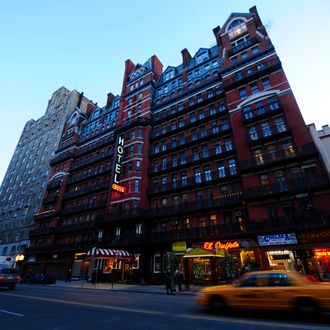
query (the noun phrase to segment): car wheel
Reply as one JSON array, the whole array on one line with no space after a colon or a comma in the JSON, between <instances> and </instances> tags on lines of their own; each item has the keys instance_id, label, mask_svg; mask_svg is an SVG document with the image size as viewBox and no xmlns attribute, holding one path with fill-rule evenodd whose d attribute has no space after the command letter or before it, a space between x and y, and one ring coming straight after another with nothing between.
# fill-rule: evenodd
<instances>
[{"instance_id":1,"label":"car wheel","mask_svg":"<svg viewBox=\"0 0 330 330\"><path fill-rule=\"evenodd\" d=\"M321 311L319 306L316 301L314 301L311 299L301 299L296 302L295 309L296 315L298 318L309 319L317 317L321 314Z\"/></svg>"},{"instance_id":2,"label":"car wheel","mask_svg":"<svg viewBox=\"0 0 330 330\"><path fill-rule=\"evenodd\" d=\"M211 313L221 313L225 312L225 311L227 307L224 300L221 296L212 296L209 303L209 309Z\"/></svg>"},{"instance_id":3,"label":"car wheel","mask_svg":"<svg viewBox=\"0 0 330 330\"><path fill-rule=\"evenodd\" d=\"M8 286L9 290L13 290L15 287L15 285L13 284Z\"/></svg>"}]
</instances>

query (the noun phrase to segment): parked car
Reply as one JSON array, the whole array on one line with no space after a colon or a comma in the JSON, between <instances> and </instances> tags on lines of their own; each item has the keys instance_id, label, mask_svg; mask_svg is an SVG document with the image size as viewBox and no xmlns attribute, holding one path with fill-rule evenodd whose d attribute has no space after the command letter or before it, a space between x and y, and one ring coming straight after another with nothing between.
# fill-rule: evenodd
<instances>
[{"instance_id":1,"label":"parked car","mask_svg":"<svg viewBox=\"0 0 330 330\"><path fill-rule=\"evenodd\" d=\"M20 278L19 274L17 270L13 268L0 268L0 287L6 287L12 290L12 288L13 290L18 282L19 282Z\"/></svg>"},{"instance_id":2,"label":"parked car","mask_svg":"<svg viewBox=\"0 0 330 330\"><path fill-rule=\"evenodd\" d=\"M292 310L300 313L300 315L315 315L321 312L330 312L330 283L312 282L306 277L297 272L271 271L259 271L257 272L246 273L232 283L232 284L208 287L202 289L197 293L196 300L199 305L214 312L224 311L227 308L252 309L283 310L288 311Z\"/></svg>"},{"instance_id":3,"label":"parked car","mask_svg":"<svg viewBox=\"0 0 330 330\"><path fill-rule=\"evenodd\" d=\"M33 273L26 275L21 279L21 283L26 284L53 284L57 281L50 276L39 272L37 273Z\"/></svg>"}]
</instances>

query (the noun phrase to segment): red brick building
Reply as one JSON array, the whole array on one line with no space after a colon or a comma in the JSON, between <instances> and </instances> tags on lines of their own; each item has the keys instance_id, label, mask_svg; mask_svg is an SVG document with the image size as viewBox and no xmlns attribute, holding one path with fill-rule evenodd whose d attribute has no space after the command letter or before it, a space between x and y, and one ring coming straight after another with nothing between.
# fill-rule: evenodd
<instances>
[{"instance_id":1,"label":"red brick building","mask_svg":"<svg viewBox=\"0 0 330 330\"><path fill-rule=\"evenodd\" d=\"M105 280L111 268L116 280L160 282L166 269L175 267L183 270L187 279L194 280L194 267L199 266L203 283L215 282L226 277L223 268L224 254L230 257L238 273L245 269L267 269L271 268L296 269L326 275L329 265L330 186L328 177L308 129L305 124L276 52L254 6L249 13L232 13L223 26L213 29L216 45L210 48L201 48L192 57L186 48L182 52L182 64L164 69L155 55L142 65L126 60L122 92L120 96L108 95L108 103L103 109L91 104L86 116L78 110L68 120L60 145L52 162L52 171L42 208L35 216L36 229L32 231L26 267L48 273L58 278L64 278L67 269L73 267L73 276L90 276L92 269L98 269L99 279ZM203 255L197 247L202 247L210 256ZM101 248L98 255L93 247Z\"/></svg>"}]
</instances>

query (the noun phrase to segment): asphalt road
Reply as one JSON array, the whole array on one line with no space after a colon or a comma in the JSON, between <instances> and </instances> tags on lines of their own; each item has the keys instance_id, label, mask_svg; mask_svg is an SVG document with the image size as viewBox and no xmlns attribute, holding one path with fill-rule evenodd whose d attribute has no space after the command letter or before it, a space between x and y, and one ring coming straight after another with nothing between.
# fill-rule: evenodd
<instances>
[{"instance_id":1,"label":"asphalt road","mask_svg":"<svg viewBox=\"0 0 330 330\"><path fill-rule=\"evenodd\" d=\"M304 323L293 319L288 315L277 316L273 313L256 312L250 313L232 312L228 315L222 316L209 314L203 311L196 305L192 296L177 295L173 296L151 293L138 293L115 291L92 290L33 285L18 285L15 290L11 291L4 289L0 289L0 330L61 330L132 329L155 329L159 330L166 329L235 329L239 330L286 329L301 329L322 330L329 329L329 324L327 320Z\"/></svg>"}]
</instances>

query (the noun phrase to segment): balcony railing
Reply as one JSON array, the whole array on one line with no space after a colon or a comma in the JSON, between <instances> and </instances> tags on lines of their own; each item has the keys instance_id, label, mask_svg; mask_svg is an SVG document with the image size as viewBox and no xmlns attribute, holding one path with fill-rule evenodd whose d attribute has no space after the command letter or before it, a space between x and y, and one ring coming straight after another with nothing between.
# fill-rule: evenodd
<instances>
[{"instance_id":1,"label":"balcony railing","mask_svg":"<svg viewBox=\"0 0 330 330\"><path fill-rule=\"evenodd\" d=\"M105 199L103 200L96 200L89 203L84 204L76 206L64 208L60 211L61 216L62 215L66 215L88 211L93 209L102 208L106 206L107 204L107 200Z\"/></svg>"},{"instance_id":2,"label":"balcony railing","mask_svg":"<svg viewBox=\"0 0 330 330\"><path fill-rule=\"evenodd\" d=\"M228 51L228 55L229 57L234 55L253 45L257 44L258 42L257 38L251 38L247 40L246 41L239 44L233 47Z\"/></svg>"},{"instance_id":3,"label":"balcony railing","mask_svg":"<svg viewBox=\"0 0 330 330\"><path fill-rule=\"evenodd\" d=\"M108 135L92 143L88 143L88 145L81 147L79 147L76 151L76 156L80 156L84 154L89 153L96 149L98 149L114 142L114 138L113 134L109 135ZM78 142L80 142L85 143L84 139Z\"/></svg>"},{"instance_id":4,"label":"balcony railing","mask_svg":"<svg viewBox=\"0 0 330 330\"><path fill-rule=\"evenodd\" d=\"M187 214L209 209L210 210L218 208L223 208L232 206L237 205L241 205L243 201L242 193L231 193L233 194L220 196L217 198L196 201L192 202L188 202L175 205L168 207L158 207L154 209L149 209L148 215L153 218L159 217L176 215L183 214Z\"/></svg>"},{"instance_id":5,"label":"balcony railing","mask_svg":"<svg viewBox=\"0 0 330 330\"><path fill-rule=\"evenodd\" d=\"M154 186L149 189L148 192L149 195L156 194L164 193L173 190L182 189L186 189L196 185L212 183L219 180L225 180L232 177L237 175L237 168L234 166L230 167L222 167L217 171L200 173L192 177L166 183Z\"/></svg>"},{"instance_id":6,"label":"balcony railing","mask_svg":"<svg viewBox=\"0 0 330 330\"><path fill-rule=\"evenodd\" d=\"M240 172L244 172L252 169L264 167L268 165L273 165L288 160L295 159L299 158L300 159L304 157L315 155L317 154L317 149L313 143L309 144L303 145L297 146L297 145L286 148L288 149L277 150L270 153L262 154L258 154L256 157L241 161L239 163Z\"/></svg>"},{"instance_id":7,"label":"balcony railing","mask_svg":"<svg viewBox=\"0 0 330 330\"><path fill-rule=\"evenodd\" d=\"M61 183L62 183L63 177L60 178L56 179L54 179L52 180L47 183L47 187L46 187L48 190L60 187Z\"/></svg>"},{"instance_id":8,"label":"balcony railing","mask_svg":"<svg viewBox=\"0 0 330 330\"><path fill-rule=\"evenodd\" d=\"M75 162L71 167L71 170L76 170L99 161L110 157L114 154L113 153L112 151L110 152L99 154L84 160Z\"/></svg>"},{"instance_id":9,"label":"balcony railing","mask_svg":"<svg viewBox=\"0 0 330 330\"><path fill-rule=\"evenodd\" d=\"M75 153L71 150L64 152L55 156L51 159L50 160L50 165L53 166L63 161L68 159L73 158L74 154Z\"/></svg>"},{"instance_id":10,"label":"balcony railing","mask_svg":"<svg viewBox=\"0 0 330 330\"><path fill-rule=\"evenodd\" d=\"M210 240L215 239L219 240L233 237L234 236L244 235L245 233L242 227L238 224L233 224L229 225L217 225L205 227L197 227L186 229L181 230L163 231L155 232L151 233L151 241L155 241L159 242L164 241L169 241L192 240Z\"/></svg>"},{"instance_id":11,"label":"balcony railing","mask_svg":"<svg viewBox=\"0 0 330 330\"><path fill-rule=\"evenodd\" d=\"M290 132L287 124L283 122L282 122L272 126L268 126L263 128L259 130L250 130L248 134L248 143L250 144L254 144L259 143L266 140L272 139L276 137L288 134Z\"/></svg>"},{"instance_id":12,"label":"balcony railing","mask_svg":"<svg viewBox=\"0 0 330 330\"><path fill-rule=\"evenodd\" d=\"M140 116L129 118L131 119L127 119L122 123L121 124L116 126L115 129L116 132L119 132L123 130L126 130L133 127L139 125L146 126L150 123L150 119L149 117L141 116L140 114Z\"/></svg>"},{"instance_id":13,"label":"balcony railing","mask_svg":"<svg viewBox=\"0 0 330 330\"><path fill-rule=\"evenodd\" d=\"M34 214L33 213L33 218L35 221L42 220L49 218L54 217L58 214L57 213L55 209L50 209L52 210L49 210L41 212Z\"/></svg>"},{"instance_id":14,"label":"balcony railing","mask_svg":"<svg viewBox=\"0 0 330 330\"><path fill-rule=\"evenodd\" d=\"M109 182L105 182L103 183L97 184L83 188L79 189L75 191L71 191L64 194L63 199L68 199L73 198L84 195L97 192L99 191L106 190L110 188L110 184Z\"/></svg>"},{"instance_id":15,"label":"balcony railing","mask_svg":"<svg viewBox=\"0 0 330 330\"><path fill-rule=\"evenodd\" d=\"M214 117L218 117L219 115L220 114L224 114L228 113L228 109L224 106L220 106L218 107L214 107L207 110L199 113L194 117L192 117L181 122L180 121L175 123L176 124L170 124L165 127L160 128L156 130L156 129L151 133L150 138L152 140L158 138L162 138L177 131L184 130L193 125L196 125L209 120Z\"/></svg>"},{"instance_id":16,"label":"balcony railing","mask_svg":"<svg viewBox=\"0 0 330 330\"><path fill-rule=\"evenodd\" d=\"M257 120L263 117L267 117L271 114L279 113L277 112L282 109L282 105L278 100L267 105L261 106L253 110L242 113L244 123L245 122L251 122L255 120Z\"/></svg>"},{"instance_id":17,"label":"balcony railing","mask_svg":"<svg viewBox=\"0 0 330 330\"><path fill-rule=\"evenodd\" d=\"M69 184L70 184L85 180L98 175L110 172L111 168L112 167L108 166L107 167L100 169L101 168L97 168L86 173L85 174L75 175L69 178L68 183Z\"/></svg>"},{"instance_id":18,"label":"balcony railing","mask_svg":"<svg viewBox=\"0 0 330 330\"><path fill-rule=\"evenodd\" d=\"M235 88L247 82L245 81L250 81L257 78L258 77L271 72L277 69L281 68L281 64L280 59L276 58L265 62L261 62L256 65L250 66L249 69L242 72L237 73L234 77L223 81L223 86L225 90Z\"/></svg>"},{"instance_id":19,"label":"balcony railing","mask_svg":"<svg viewBox=\"0 0 330 330\"><path fill-rule=\"evenodd\" d=\"M202 96L202 101L198 101L198 97L193 98L193 104L183 103L178 106L173 107L166 111L160 111L159 113L153 114L151 118L151 122L153 125L161 121L166 121L172 118L176 118L180 113L180 115L195 108L201 107L205 105L205 103L211 102L218 98L224 92L222 88L218 88L214 89L210 89L205 91L205 95ZM185 96L197 88L200 88L214 80L213 79L203 84L199 84L196 88L189 90L186 86L184 93ZM163 106L164 104L159 105L161 106L154 106L153 111ZM210 96L209 92L212 92L214 95ZM215 80L219 79L218 76Z\"/></svg>"},{"instance_id":20,"label":"balcony railing","mask_svg":"<svg viewBox=\"0 0 330 330\"><path fill-rule=\"evenodd\" d=\"M176 169L189 166L206 160L210 160L217 157L224 157L229 154L235 152L235 150L232 144L228 145L222 145L218 147L218 150L213 149L211 150L208 149L198 153L188 156L169 161L166 161L166 163L157 164L149 169L149 174L151 175L162 172L170 171L174 168Z\"/></svg>"},{"instance_id":21,"label":"balcony railing","mask_svg":"<svg viewBox=\"0 0 330 330\"><path fill-rule=\"evenodd\" d=\"M323 189L321 188L330 187L329 179L327 175L315 175L309 176L302 177L292 180L285 180L278 182L254 187L245 189L245 195L246 199L254 199L274 197L274 196L284 194L291 194L306 193L312 190Z\"/></svg>"},{"instance_id":22,"label":"balcony railing","mask_svg":"<svg viewBox=\"0 0 330 330\"><path fill-rule=\"evenodd\" d=\"M151 155L157 155L166 152L171 151L174 149L181 148L189 144L196 143L206 139L210 138L215 135L224 134L228 133L231 131L231 127L229 123L227 122L215 127L212 128L212 129L199 132L186 137L178 137L178 140L174 141L172 141L169 143L161 145L158 149L154 147L152 151L151 150Z\"/></svg>"},{"instance_id":23,"label":"balcony railing","mask_svg":"<svg viewBox=\"0 0 330 330\"><path fill-rule=\"evenodd\" d=\"M146 211L140 208L131 208L133 209L129 209L120 211L115 211L103 214L97 215L96 218L96 224L100 224L110 222L128 219L135 218L144 218L146 215Z\"/></svg>"},{"instance_id":24,"label":"balcony railing","mask_svg":"<svg viewBox=\"0 0 330 330\"><path fill-rule=\"evenodd\" d=\"M45 236L53 234L55 229L54 227L44 227L46 228L42 228L31 230L29 233L30 238L32 238L38 236Z\"/></svg>"},{"instance_id":25,"label":"balcony railing","mask_svg":"<svg viewBox=\"0 0 330 330\"><path fill-rule=\"evenodd\" d=\"M42 203L45 204L53 203L57 201L58 197L58 195L50 195L52 196L48 196L48 197L43 199Z\"/></svg>"},{"instance_id":26,"label":"balcony railing","mask_svg":"<svg viewBox=\"0 0 330 330\"><path fill-rule=\"evenodd\" d=\"M36 246L30 247L26 249L26 254L30 255L36 253L42 253L44 254L57 252L74 251L86 251L86 252L91 248L97 245L97 240L90 240L88 241L79 242L73 243L65 243L57 244L42 246Z\"/></svg>"},{"instance_id":27,"label":"balcony railing","mask_svg":"<svg viewBox=\"0 0 330 330\"><path fill-rule=\"evenodd\" d=\"M95 222L93 221L89 221L87 222L74 224L63 226L59 226L53 229L53 232L58 234L59 233L72 232L76 232L90 230L92 229L95 230Z\"/></svg>"}]
</instances>

